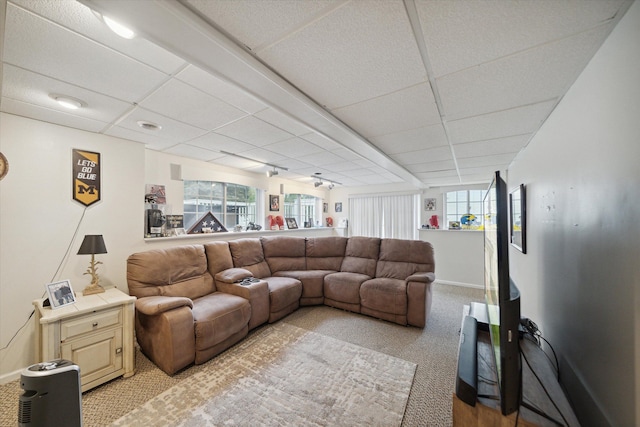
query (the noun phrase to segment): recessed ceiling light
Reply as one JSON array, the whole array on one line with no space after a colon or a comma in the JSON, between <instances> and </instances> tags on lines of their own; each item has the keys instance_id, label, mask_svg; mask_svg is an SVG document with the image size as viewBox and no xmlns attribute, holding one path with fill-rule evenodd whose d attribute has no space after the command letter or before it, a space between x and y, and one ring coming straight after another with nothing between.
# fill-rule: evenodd
<instances>
[{"instance_id":1,"label":"recessed ceiling light","mask_svg":"<svg viewBox=\"0 0 640 427\"><path fill-rule=\"evenodd\" d=\"M162 126L159 125L151 122L145 121L137 121L138 126L146 130L154 131L162 129Z\"/></svg>"},{"instance_id":2,"label":"recessed ceiling light","mask_svg":"<svg viewBox=\"0 0 640 427\"><path fill-rule=\"evenodd\" d=\"M64 95L51 94L50 97L56 101L60 105L68 109L76 110L86 105L84 102L78 99L74 98Z\"/></svg>"}]
</instances>

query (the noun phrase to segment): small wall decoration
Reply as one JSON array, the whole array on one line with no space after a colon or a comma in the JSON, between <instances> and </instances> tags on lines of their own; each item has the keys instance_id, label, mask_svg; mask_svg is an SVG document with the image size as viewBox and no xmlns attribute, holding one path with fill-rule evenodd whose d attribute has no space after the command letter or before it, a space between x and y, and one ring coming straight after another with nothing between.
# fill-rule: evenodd
<instances>
[{"instance_id":1,"label":"small wall decoration","mask_svg":"<svg viewBox=\"0 0 640 427\"><path fill-rule=\"evenodd\" d=\"M425 211L432 211L436 210L436 198L426 198L424 201L424 207Z\"/></svg>"},{"instance_id":2,"label":"small wall decoration","mask_svg":"<svg viewBox=\"0 0 640 427\"><path fill-rule=\"evenodd\" d=\"M279 195L269 195L269 210L272 211L278 211L280 210L279 203Z\"/></svg>"},{"instance_id":3,"label":"small wall decoration","mask_svg":"<svg viewBox=\"0 0 640 427\"><path fill-rule=\"evenodd\" d=\"M74 294L69 280L62 281L51 283L45 285L47 292L51 308L56 309L68 305L72 304L76 302L75 294Z\"/></svg>"},{"instance_id":4,"label":"small wall decoration","mask_svg":"<svg viewBox=\"0 0 640 427\"><path fill-rule=\"evenodd\" d=\"M298 227L297 222L295 218L285 218L285 219L287 226L288 229L298 229Z\"/></svg>"},{"instance_id":5,"label":"small wall decoration","mask_svg":"<svg viewBox=\"0 0 640 427\"><path fill-rule=\"evenodd\" d=\"M323 203L323 213L328 213L328 203Z\"/></svg>"},{"instance_id":6,"label":"small wall decoration","mask_svg":"<svg viewBox=\"0 0 640 427\"><path fill-rule=\"evenodd\" d=\"M335 205L335 212L342 212L342 202L336 202Z\"/></svg>"},{"instance_id":7,"label":"small wall decoration","mask_svg":"<svg viewBox=\"0 0 640 427\"><path fill-rule=\"evenodd\" d=\"M524 184L520 184L520 186L511 192L509 197L510 201L510 210L511 214L510 229L510 240L512 245L526 255L526 197Z\"/></svg>"},{"instance_id":8,"label":"small wall decoration","mask_svg":"<svg viewBox=\"0 0 640 427\"><path fill-rule=\"evenodd\" d=\"M211 233L222 232L227 232L227 230L221 222L215 217L213 213L209 211L196 221L192 227L188 230L187 234Z\"/></svg>"},{"instance_id":9,"label":"small wall decoration","mask_svg":"<svg viewBox=\"0 0 640 427\"><path fill-rule=\"evenodd\" d=\"M145 203L156 204L166 204L166 195L165 186L163 185L146 184L145 189Z\"/></svg>"},{"instance_id":10,"label":"small wall decoration","mask_svg":"<svg viewBox=\"0 0 640 427\"><path fill-rule=\"evenodd\" d=\"M72 151L72 176L73 199L74 200L86 206L89 206L101 200L101 188L100 153L86 151L74 149Z\"/></svg>"},{"instance_id":11,"label":"small wall decoration","mask_svg":"<svg viewBox=\"0 0 640 427\"><path fill-rule=\"evenodd\" d=\"M173 229L180 228L184 228L184 219L183 215L166 215L166 220L167 228Z\"/></svg>"}]
</instances>

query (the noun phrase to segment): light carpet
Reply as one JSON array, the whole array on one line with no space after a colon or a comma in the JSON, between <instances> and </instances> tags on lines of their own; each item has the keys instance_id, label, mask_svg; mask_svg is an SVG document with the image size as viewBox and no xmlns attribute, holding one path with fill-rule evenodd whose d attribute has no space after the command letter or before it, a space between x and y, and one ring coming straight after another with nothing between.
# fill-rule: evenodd
<instances>
[{"instance_id":1,"label":"light carpet","mask_svg":"<svg viewBox=\"0 0 640 427\"><path fill-rule=\"evenodd\" d=\"M220 426L225 425L278 426L285 425L308 426L366 425L375 426L401 426L416 367L414 363L284 323L278 323L251 336L213 360L206 369L182 381L116 421L113 426Z\"/></svg>"}]
</instances>

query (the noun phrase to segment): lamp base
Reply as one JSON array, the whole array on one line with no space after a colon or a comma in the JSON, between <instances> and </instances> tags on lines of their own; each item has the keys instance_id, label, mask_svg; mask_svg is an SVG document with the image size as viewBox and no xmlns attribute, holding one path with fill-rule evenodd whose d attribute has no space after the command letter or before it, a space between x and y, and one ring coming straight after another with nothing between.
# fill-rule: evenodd
<instances>
[{"instance_id":1,"label":"lamp base","mask_svg":"<svg viewBox=\"0 0 640 427\"><path fill-rule=\"evenodd\" d=\"M100 286L101 285L95 284L91 284L84 288L82 292L83 296L101 293L105 293L105 289Z\"/></svg>"}]
</instances>

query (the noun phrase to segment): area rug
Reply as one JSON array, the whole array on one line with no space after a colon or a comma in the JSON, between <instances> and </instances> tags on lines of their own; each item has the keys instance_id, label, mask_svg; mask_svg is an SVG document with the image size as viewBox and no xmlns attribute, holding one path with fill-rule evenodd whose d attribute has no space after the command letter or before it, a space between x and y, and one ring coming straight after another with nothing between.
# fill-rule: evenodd
<instances>
[{"instance_id":1,"label":"area rug","mask_svg":"<svg viewBox=\"0 0 640 427\"><path fill-rule=\"evenodd\" d=\"M116 421L114 426L328 426L365 425L372 426L400 426L416 369L416 364L284 323L280 323L259 331L209 362L206 369L184 380Z\"/></svg>"}]
</instances>

